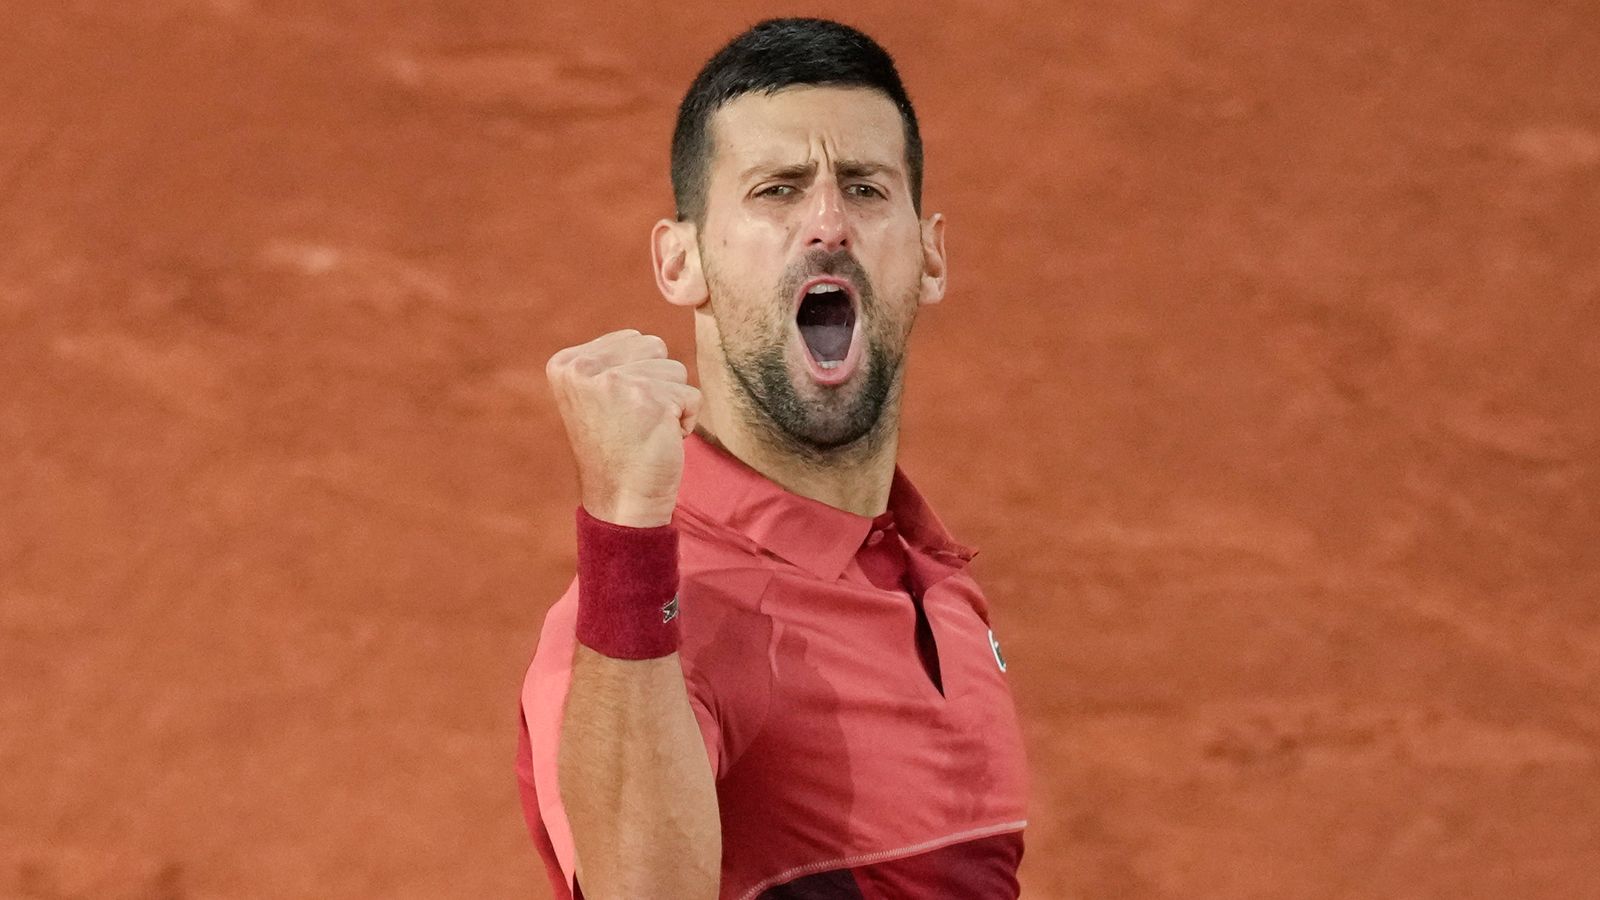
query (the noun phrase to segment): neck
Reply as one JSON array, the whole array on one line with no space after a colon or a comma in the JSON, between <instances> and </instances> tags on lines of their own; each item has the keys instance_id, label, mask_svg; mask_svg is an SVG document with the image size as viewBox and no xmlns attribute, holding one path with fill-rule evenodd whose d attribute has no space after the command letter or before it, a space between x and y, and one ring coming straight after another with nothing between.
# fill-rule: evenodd
<instances>
[{"instance_id":1,"label":"neck","mask_svg":"<svg viewBox=\"0 0 1600 900\"><path fill-rule=\"evenodd\" d=\"M789 492L859 515L872 517L885 512L895 469L898 441L900 398L899 384L892 391L876 427L867 435L849 445L823 450L798 446L745 398L734 393L740 389L722 368L722 359L701 357L698 363L703 401L695 431Z\"/></svg>"}]
</instances>

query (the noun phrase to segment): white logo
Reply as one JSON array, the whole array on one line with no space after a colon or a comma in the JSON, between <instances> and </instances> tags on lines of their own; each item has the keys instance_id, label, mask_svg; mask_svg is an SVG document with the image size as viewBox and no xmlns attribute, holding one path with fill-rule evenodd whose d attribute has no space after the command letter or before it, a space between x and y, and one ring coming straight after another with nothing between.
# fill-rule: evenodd
<instances>
[{"instance_id":1,"label":"white logo","mask_svg":"<svg viewBox=\"0 0 1600 900\"><path fill-rule=\"evenodd\" d=\"M1003 674L1007 669L1007 664L1003 656L999 642L995 637L992 628L988 632L988 637L991 648L999 669Z\"/></svg>"},{"instance_id":2,"label":"white logo","mask_svg":"<svg viewBox=\"0 0 1600 900\"><path fill-rule=\"evenodd\" d=\"M679 609L679 599L676 594L671 600L662 606L663 624L669 623L677 617Z\"/></svg>"}]
</instances>

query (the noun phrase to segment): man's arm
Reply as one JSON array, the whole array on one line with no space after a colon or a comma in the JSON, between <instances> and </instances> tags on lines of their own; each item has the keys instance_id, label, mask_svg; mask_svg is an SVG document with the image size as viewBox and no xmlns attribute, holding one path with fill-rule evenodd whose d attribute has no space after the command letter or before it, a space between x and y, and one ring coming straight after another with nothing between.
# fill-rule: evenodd
<instances>
[{"instance_id":1,"label":"man's arm","mask_svg":"<svg viewBox=\"0 0 1600 900\"><path fill-rule=\"evenodd\" d=\"M591 900L644 897L691 900L712 900L717 896L721 862L720 826L712 768L687 692L678 654L674 601L677 588L677 535L670 523L683 468L683 438L692 431L700 399L682 364L667 358L664 341L632 330L615 332L553 356L546 370L578 465L583 504L578 513L579 591L576 650L558 749L558 781L574 844L577 872L585 896Z\"/></svg>"},{"instance_id":2,"label":"man's arm","mask_svg":"<svg viewBox=\"0 0 1600 900\"><path fill-rule=\"evenodd\" d=\"M577 648L559 750L559 775L562 797L573 834L580 881L587 898L716 898L718 890L721 858L721 838L715 790L706 748L690 705L677 653L660 659L624 660L609 658L580 644Z\"/></svg>"}]
</instances>

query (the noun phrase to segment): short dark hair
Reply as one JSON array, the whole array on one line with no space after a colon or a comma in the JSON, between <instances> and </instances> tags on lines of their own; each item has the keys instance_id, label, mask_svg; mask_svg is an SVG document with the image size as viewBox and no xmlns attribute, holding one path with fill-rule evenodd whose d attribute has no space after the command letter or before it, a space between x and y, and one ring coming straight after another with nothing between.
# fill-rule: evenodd
<instances>
[{"instance_id":1,"label":"short dark hair","mask_svg":"<svg viewBox=\"0 0 1600 900\"><path fill-rule=\"evenodd\" d=\"M710 118L719 108L740 95L755 92L770 94L791 86L807 85L873 88L885 94L898 109L903 125L911 200L920 215L923 161L923 149L915 113L890 55L869 36L844 24L817 18L782 18L763 21L733 39L710 59L694 79L679 109L671 149L671 176L678 219L703 221L711 152Z\"/></svg>"}]
</instances>

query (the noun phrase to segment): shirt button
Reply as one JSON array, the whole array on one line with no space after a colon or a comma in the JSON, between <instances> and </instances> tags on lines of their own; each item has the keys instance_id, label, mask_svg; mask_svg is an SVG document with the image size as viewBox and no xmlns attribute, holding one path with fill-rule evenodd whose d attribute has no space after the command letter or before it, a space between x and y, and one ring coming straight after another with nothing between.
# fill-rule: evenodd
<instances>
[{"instance_id":1,"label":"shirt button","mask_svg":"<svg viewBox=\"0 0 1600 900\"><path fill-rule=\"evenodd\" d=\"M867 539L867 546L875 546L883 540L884 536L884 532L880 530L873 530L869 535Z\"/></svg>"}]
</instances>

